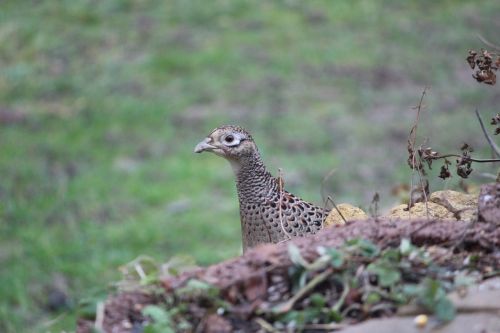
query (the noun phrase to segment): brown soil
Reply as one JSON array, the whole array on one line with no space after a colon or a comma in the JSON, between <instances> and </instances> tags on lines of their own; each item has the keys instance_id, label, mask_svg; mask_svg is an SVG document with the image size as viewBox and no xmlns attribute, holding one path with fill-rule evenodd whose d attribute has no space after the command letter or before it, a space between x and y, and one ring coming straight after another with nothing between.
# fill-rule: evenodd
<instances>
[{"instance_id":1,"label":"brown soil","mask_svg":"<svg viewBox=\"0 0 500 333\"><path fill-rule=\"evenodd\" d=\"M478 203L479 221L500 225L500 183L495 183L497 184L492 184L481 187L481 190Z\"/></svg>"},{"instance_id":2,"label":"brown soil","mask_svg":"<svg viewBox=\"0 0 500 333\"><path fill-rule=\"evenodd\" d=\"M443 249L447 249L442 259L451 269L460 267L468 253L476 253L480 259L477 267L500 267L500 257L498 251L500 244L500 229L493 224L485 223L450 222L435 220L392 221L368 220L349 223L343 227L325 229L317 235L293 240L306 260L311 261L318 257L317 249L318 245L329 247L339 247L348 239L358 238L370 240L382 248L398 246L402 238L410 238L414 245L436 245ZM276 276L286 276L287 269L292 265L286 243L275 245L265 245L250 251L245 255L205 268L200 268L163 281L166 295L183 286L192 278L209 283L218 287L224 300L232 304L231 313L223 317L208 311L198 304L192 303L193 317L199 332L230 332L239 329L245 332L255 332L261 327L253 320L256 316L254 310L269 297L268 291L273 284ZM139 292L120 293L109 299L105 307L103 327L106 332L141 332L141 326L145 319L140 310L147 304L154 304L160 301L162 297L155 297ZM80 319L77 332L89 332L94 323Z\"/></svg>"}]
</instances>

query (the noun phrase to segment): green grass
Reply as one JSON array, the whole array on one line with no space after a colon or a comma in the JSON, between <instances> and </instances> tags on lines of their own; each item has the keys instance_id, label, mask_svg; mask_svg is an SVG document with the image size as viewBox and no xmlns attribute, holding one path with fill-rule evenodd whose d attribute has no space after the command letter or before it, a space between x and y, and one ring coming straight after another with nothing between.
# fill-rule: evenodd
<instances>
[{"instance_id":1,"label":"green grass","mask_svg":"<svg viewBox=\"0 0 500 333\"><path fill-rule=\"evenodd\" d=\"M392 185L411 179L406 164L406 137L415 115L411 107L417 104L424 86L431 85L419 133L431 138L431 147L443 152L458 148L464 140L478 148L478 154L488 155L472 111L478 106L486 116L498 111L499 89L475 84L465 62L467 48L481 48L477 32L492 40L498 28L499 2L425 1L408 4L398 1L313 1L282 1L254 3L249 1L143 1L139 0L69 1L3 1L0 13L0 112L19 116L19 120L0 121L0 332L74 330L76 301L99 293L120 276L117 268L144 253L162 262L176 254L189 254L205 265L240 254L239 214L230 166L214 156L192 154L193 146L219 124L236 122L251 130L271 170L283 169L288 189L311 201L320 202L320 181L333 167L337 171L325 186L338 202L349 202L367 208L374 192L380 191L385 207L396 201L388 195ZM73 305L69 310L50 312L45 306L49 292L62 278ZM457 177L448 183L433 181L433 190L456 186ZM489 167L475 167L487 172Z\"/></svg>"}]
</instances>

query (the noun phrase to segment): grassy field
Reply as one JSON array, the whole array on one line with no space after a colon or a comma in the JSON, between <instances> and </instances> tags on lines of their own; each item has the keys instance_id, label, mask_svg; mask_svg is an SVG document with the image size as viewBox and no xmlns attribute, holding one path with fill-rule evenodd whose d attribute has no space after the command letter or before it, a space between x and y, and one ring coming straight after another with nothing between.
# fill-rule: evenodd
<instances>
[{"instance_id":1,"label":"grassy field","mask_svg":"<svg viewBox=\"0 0 500 333\"><path fill-rule=\"evenodd\" d=\"M282 167L288 189L313 202L321 202L320 185L325 174L336 169L324 188L340 202L348 202L366 208L376 190L382 195L382 205L387 208L398 200L390 196L390 187L411 180L406 163L406 140L423 87L430 86L418 135L430 138L430 146L442 152L456 151L464 140L476 148L477 156L489 154L472 111L477 107L488 117L499 110L500 89L475 83L465 61L468 48L482 48L477 33L494 40L500 27L500 3L496 1L422 1L409 3L398 1L276 1L272 2L180 0L7 1L0 3L0 332L74 331L76 305L84 298L97 299L120 274L117 268L143 254L162 262L177 254L189 254L204 265L240 254L239 214L231 169L226 162L214 156L192 154L193 146L219 124L239 124L251 130L271 171ZM458 176L447 182L433 180L432 190L456 187ZM476 166L474 184L486 181L476 175L491 168Z\"/></svg>"}]
</instances>

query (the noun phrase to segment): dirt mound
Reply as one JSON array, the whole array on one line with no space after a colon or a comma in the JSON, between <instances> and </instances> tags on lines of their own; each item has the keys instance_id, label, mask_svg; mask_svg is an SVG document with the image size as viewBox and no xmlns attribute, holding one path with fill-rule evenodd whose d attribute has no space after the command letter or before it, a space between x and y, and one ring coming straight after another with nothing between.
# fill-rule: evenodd
<instances>
[{"instance_id":1,"label":"dirt mound","mask_svg":"<svg viewBox=\"0 0 500 333\"><path fill-rule=\"evenodd\" d=\"M142 332L144 327L157 329L148 332L172 331L199 332L275 332L287 330L313 332L329 331L345 328L350 324L371 318L392 316L405 304L419 304L443 321L452 320L456 310L446 296L449 291L462 289L465 279L476 284L497 274L500 266L500 229L493 223L480 223L434 219L394 220L369 220L350 222L344 226L328 228L313 236L275 245L264 245L249 251L245 255L205 268L198 268L160 281L161 292L123 292L109 298L98 320L92 321L81 319L78 324L78 332L91 332L95 325L107 332ZM500 207L492 207L489 198L486 217L497 214ZM159 306L150 311L143 311L150 304ZM491 196L492 188L481 192Z\"/></svg>"}]
</instances>

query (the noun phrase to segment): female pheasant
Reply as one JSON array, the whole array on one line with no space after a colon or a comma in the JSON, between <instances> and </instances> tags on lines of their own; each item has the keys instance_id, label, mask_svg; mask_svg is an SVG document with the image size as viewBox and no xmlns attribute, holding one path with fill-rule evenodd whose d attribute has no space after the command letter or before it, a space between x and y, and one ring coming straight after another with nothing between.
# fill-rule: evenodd
<instances>
[{"instance_id":1,"label":"female pheasant","mask_svg":"<svg viewBox=\"0 0 500 333\"><path fill-rule=\"evenodd\" d=\"M242 233L243 251L262 243L275 243L295 237L315 233L322 228L323 221L328 214L327 210L304 201L298 197L284 190L280 179L273 177L267 170L261 158L257 147L251 135L244 129L238 126L227 125L216 128L202 141L195 146L194 153L209 151L228 160L231 165L235 175L240 207L240 214Z\"/></svg>"}]
</instances>

